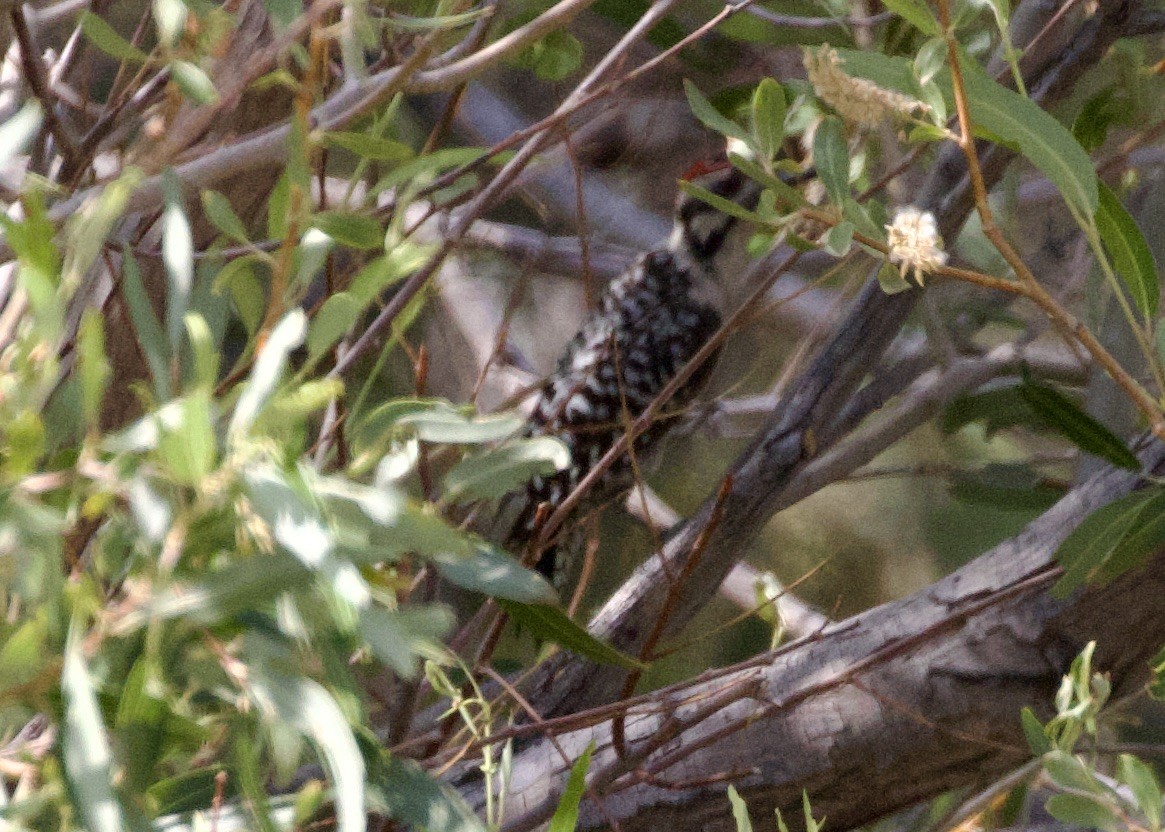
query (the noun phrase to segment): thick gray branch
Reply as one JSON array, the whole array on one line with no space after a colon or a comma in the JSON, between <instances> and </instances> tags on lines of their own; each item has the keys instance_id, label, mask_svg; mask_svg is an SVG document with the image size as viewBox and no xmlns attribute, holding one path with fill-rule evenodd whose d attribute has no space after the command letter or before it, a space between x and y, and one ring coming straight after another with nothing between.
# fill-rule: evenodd
<instances>
[{"instance_id":1,"label":"thick gray branch","mask_svg":"<svg viewBox=\"0 0 1165 832\"><path fill-rule=\"evenodd\" d=\"M770 824L774 808L798 818L801 789L808 789L816 814L828 815L830 828L841 832L955 787L976 786L1015 767L1030 757L1019 722L1020 708L1030 705L1045 716L1059 678L1084 643L1097 639L1099 668L1110 672L1118 694L1137 689L1165 632L1165 557L1109 586L1057 601L1047 591L1057 573L1051 558L1057 546L1080 521L1099 506L1131 491L1139 480L1128 473L1107 471L1078 487L1022 533L924 591L828 627L824 632L724 672L651 695L631 708L625 718L625 757L616 753L611 720L549 740L536 739L515 754L505 829L513 832L537 827L554 807L570 761L592 742L596 744L590 788L604 807L585 806L581 828L595 828L613 817L623 830L732 830L724 779L731 780L746 798L757 823ZM469 775L457 786L472 801L481 801L480 783ZM1165 450L1155 445L1146 464L1160 468Z\"/></svg>"}]
</instances>

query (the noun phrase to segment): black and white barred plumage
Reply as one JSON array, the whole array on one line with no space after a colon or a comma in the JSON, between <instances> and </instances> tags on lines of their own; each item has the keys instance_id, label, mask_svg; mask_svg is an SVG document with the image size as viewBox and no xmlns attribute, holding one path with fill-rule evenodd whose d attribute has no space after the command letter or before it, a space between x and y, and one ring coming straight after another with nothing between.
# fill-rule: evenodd
<instances>
[{"instance_id":1,"label":"black and white barred plumage","mask_svg":"<svg viewBox=\"0 0 1165 832\"><path fill-rule=\"evenodd\" d=\"M599 305L570 344L541 391L528 422L527 435L554 435L570 448L571 464L553 476L534 478L521 498L521 508L505 542L519 554L539 531L537 527L560 504L724 322L739 294L732 291L741 268L728 273L718 259L737 220L700 200L682 196L677 204L673 234L665 245L638 258L633 266L608 286ZM648 457L709 376L716 360L712 358L702 365L665 406L664 413L633 443L636 462ZM612 464L586 496L585 506L593 507L619 495L633 485L633 461L626 453ZM731 168L700 180L699 184L728 199L751 206L757 201L757 187ZM549 544L538 561L537 568L549 578L556 572L556 546Z\"/></svg>"}]
</instances>

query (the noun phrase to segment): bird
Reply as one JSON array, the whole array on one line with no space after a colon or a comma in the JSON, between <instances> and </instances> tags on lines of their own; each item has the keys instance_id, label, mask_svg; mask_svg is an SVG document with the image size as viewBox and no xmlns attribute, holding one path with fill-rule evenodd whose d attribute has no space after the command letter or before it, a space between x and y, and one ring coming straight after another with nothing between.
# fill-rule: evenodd
<instances>
[{"instance_id":1,"label":"bird","mask_svg":"<svg viewBox=\"0 0 1165 832\"><path fill-rule=\"evenodd\" d=\"M664 244L639 256L624 273L612 281L538 392L523 433L526 437L553 436L564 442L570 454L567 466L552 475L534 477L517 497L518 508L504 541L511 552L525 552L535 546L537 571L561 588L573 567L558 540L540 541L545 520L552 514L713 335L742 299L743 242L731 240L742 223L735 217L683 191L676 201L672 233ZM626 493L634 485L635 469L655 457L664 437L680 420L677 415L691 404L712 373L719 349L673 395L662 414L599 476L571 516L575 516ZM761 188L735 168L725 167L691 177L696 185L750 209L756 206Z\"/></svg>"}]
</instances>

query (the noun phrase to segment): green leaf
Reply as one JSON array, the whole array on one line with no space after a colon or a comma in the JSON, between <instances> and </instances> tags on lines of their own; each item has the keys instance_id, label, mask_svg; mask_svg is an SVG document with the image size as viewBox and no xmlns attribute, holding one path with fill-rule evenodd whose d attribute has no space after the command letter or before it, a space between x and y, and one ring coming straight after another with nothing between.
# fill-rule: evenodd
<instances>
[{"instance_id":1,"label":"green leaf","mask_svg":"<svg viewBox=\"0 0 1165 832\"><path fill-rule=\"evenodd\" d=\"M285 29L299 17L303 10L303 0L263 0L263 4L268 14L279 30Z\"/></svg>"},{"instance_id":2,"label":"green leaf","mask_svg":"<svg viewBox=\"0 0 1165 832\"><path fill-rule=\"evenodd\" d=\"M358 249L368 250L382 247L384 240L384 232L379 222L372 217L351 212L333 211L325 211L316 215L312 221L315 226L343 245Z\"/></svg>"},{"instance_id":3,"label":"green leaf","mask_svg":"<svg viewBox=\"0 0 1165 832\"><path fill-rule=\"evenodd\" d=\"M379 161L396 162L403 162L415 157L412 148L401 142L363 133L351 132L330 132L325 134L324 139L326 144L347 150L363 158Z\"/></svg>"},{"instance_id":4,"label":"green leaf","mask_svg":"<svg viewBox=\"0 0 1165 832\"><path fill-rule=\"evenodd\" d=\"M547 435L520 440L465 457L448 472L444 481L445 497L452 501L466 501L484 498L500 497L538 475L550 475L567 467L570 462L569 449L558 439Z\"/></svg>"},{"instance_id":5,"label":"green leaf","mask_svg":"<svg viewBox=\"0 0 1165 832\"><path fill-rule=\"evenodd\" d=\"M116 59L144 63L148 60L148 56L123 38L100 16L88 10L81 15L79 22L80 27L86 36L98 49Z\"/></svg>"},{"instance_id":6,"label":"green leaf","mask_svg":"<svg viewBox=\"0 0 1165 832\"><path fill-rule=\"evenodd\" d=\"M1048 813L1061 822L1072 824L1080 827L1104 830L1108 832L1118 832L1126 827L1114 814L1112 810L1100 802L1081 795L1071 794L1057 794L1048 799L1046 806Z\"/></svg>"},{"instance_id":7,"label":"green leaf","mask_svg":"<svg viewBox=\"0 0 1165 832\"><path fill-rule=\"evenodd\" d=\"M419 659L426 655L441 655L442 640L452 628L455 622L452 612L443 607L434 605L423 606L414 604L393 612L371 604L360 610L360 632L377 658L388 665L400 676L411 679L417 676Z\"/></svg>"},{"instance_id":8,"label":"green leaf","mask_svg":"<svg viewBox=\"0 0 1165 832\"><path fill-rule=\"evenodd\" d=\"M723 213L751 222L762 222L758 214L731 200L717 194L690 181L680 180L678 184L681 190L685 193L707 203Z\"/></svg>"},{"instance_id":9,"label":"green leaf","mask_svg":"<svg viewBox=\"0 0 1165 832\"><path fill-rule=\"evenodd\" d=\"M794 209L805 204L805 199L797 190L776 176L770 174L753 162L733 152L729 152L728 157L731 164L751 178L765 186L787 209Z\"/></svg>"},{"instance_id":10,"label":"green leaf","mask_svg":"<svg viewBox=\"0 0 1165 832\"><path fill-rule=\"evenodd\" d=\"M97 308L88 308L83 313L77 336L77 350L78 370L81 389L82 408L86 425L95 428L101 414L103 400L110 373L110 369L105 352L105 337L102 314Z\"/></svg>"},{"instance_id":11,"label":"green leaf","mask_svg":"<svg viewBox=\"0 0 1165 832\"><path fill-rule=\"evenodd\" d=\"M162 258L169 281L168 286L166 311L167 329L172 355L178 354L184 332L184 320L193 283L194 271L192 232L181 203L180 186L173 174L168 174L166 182L166 204L162 219Z\"/></svg>"},{"instance_id":12,"label":"green leaf","mask_svg":"<svg viewBox=\"0 0 1165 832\"><path fill-rule=\"evenodd\" d=\"M151 619L188 618L196 623L211 624L235 617L241 613L263 609L284 593L307 588L312 584L313 574L297 560L281 551L274 554L245 557L195 583L181 584L163 592L151 600L144 614L128 614L118 625L120 631L127 632L145 624Z\"/></svg>"},{"instance_id":13,"label":"green leaf","mask_svg":"<svg viewBox=\"0 0 1165 832\"><path fill-rule=\"evenodd\" d=\"M530 630L534 635L557 644L597 663L617 666L634 670L645 670L647 665L589 634L585 629L573 621L559 607L542 604L524 604L498 598L498 603L516 623Z\"/></svg>"},{"instance_id":14,"label":"green leaf","mask_svg":"<svg viewBox=\"0 0 1165 832\"><path fill-rule=\"evenodd\" d=\"M1096 218L1097 229L1106 249L1111 254L1115 268L1122 278L1136 306L1149 321L1155 319L1160 293L1156 264L1152 253L1135 221L1108 186L1099 181L1099 202Z\"/></svg>"},{"instance_id":15,"label":"green leaf","mask_svg":"<svg viewBox=\"0 0 1165 832\"><path fill-rule=\"evenodd\" d=\"M836 257L842 257L848 253L852 244L855 230L854 225L847 221L843 221L830 229L823 238L823 249Z\"/></svg>"},{"instance_id":16,"label":"green leaf","mask_svg":"<svg viewBox=\"0 0 1165 832\"><path fill-rule=\"evenodd\" d=\"M595 745L593 740L573 765L566 785L555 811L547 828L547 832L574 832L577 827L580 803L586 787L586 775L589 769Z\"/></svg>"},{"instance_id":17,"label":"green leaf","mask_svg":"<svg viewBox=\"0 0 1165 832\"><path fill-rule=\"evenodd\" d=\"M133 254L128 246L121 248L121 290L129 307L129 319L134 327L134 332L154 379L154 387L160 400L164 401L170 398L170 345L154 312L154 305L150 303L142 283L141 273Z\"/></svg>"},{"instance_id":18,"label":"green leaf","mask_svg":"<svg viewBox=\"0 0 1165 832\"><path fill-rule=\"evenodd\" d=\"M154 21L158 30L158 36L160 43L167 47L172 47L183 33L188 15L188 10L184 0L153 0L153 13Z\"/></svg>"},{"instance_id":19,"label":"green leaf","mask_svg":"<svg viewBox=\"0 0 1165 832\"><path fill-rule=\"evenodd\" d=\"M821 121L814 135L813 152L815 165L819 179L825 187L831 201L838 206L842 206L849 195L849 155L842 121L836 117L828 116Z\"/></svg>"},{"instance_id":20,"label":"green leaf","mask_svg":"<svg viewBox=\"0 0 1165 832\"><path fill-rule=\"evenodd\" d=\"M773 160L779 154L784 136L784 126L787 110L784 90L778 82L771 78L764 78L759 83L753 96L751 109L752 123L752 131L760 157L764 160Z\"/></svg>"},{"instance_id":21,"label":"green leaf","mask_svg":"<svg viewBox=\"0 0 1165 832\"><path fill-rule=\"evenodd\" d=\"M1153 832L1160 830L1163 798L1160 786L1153 769L1136 757L1129 754L1120 754L1117 775L1119 781L1127 785L1132 793L1138 806L1148 821Z\"/></svg>"},{"instance_id":22,"label":"green leaf","mask_svg":"<svg viewBox=\"0 0 1165 832\"><path fill-rule=\"evenodd\" d=\"M193 311L185 316L186 330L194 361L194 374L196 384L211 389L218 380L220 356L210 329L202 315Z\"/></svg>"},{"instance_id":23,"label":"green leaf","mask_svg":"<svg viewBox=\"0 0 1165 832\"><path fill-rule=\"evenodd\" d=\"M1088 155L1068 130L1030 99L1000 85L984 72L978 63L964 54L960 60L972 120L1003 139L1016 145L1024 157L1039 169L1057 188L1072 209L1085 218L1094 216L1099 200L1096 173Z\"/></svg>"},{"instance_id":24,"label":"green leaf","mask_svg":"<svg viewBox=\"0 0 1165 832\"><path fill-rule=\"evenodd\" d=\"M955 475L951 488L951 496L966 503L991 506L1004 511L1022 511L1045 510L1063 497L1067 490L1065 486L1048 485L1039 473L1026 465L1014 463L991 463L977 471L960 472Z\"/></svg>"},{"instance_id":25,"label":"green leaf","mask_svg":"<svg viewBox=\"0 0 1165 832\"><path fill-rule=\"evenodd\" d=\"M374 781L381 791L391 817L410 828L427 830L427 832L486 832L485 827L457 792L426 774L416 762L393 755L380 771L374 771Z\"/></svg>"},{"instance_id":26,"label":"green leaf","mask_svg":"<svg viewBox=\"0 0 1165 832\"><path fill-rule=\"evenodd\" d=\"M254 336L259 328L266 310L266 299L263 285L254 269L254 265L261 260L261 256L256 254L238 257L227 262L215 277L212 289L220 294L225 288L249 336Z\"/></svg>"},{"instance_id":27,"label":"green leaf","mask_svg":"<svg viewBox=\"0 0 1165 832\"><path fill-rule=\"evenodd\" d=\"M307 338L308 357L310 362L314 362L334 346L353 325L363 307L349 292L339 292L328 298L312 319Z\"/></svg>"},{"instance_id":28,"label":"green leaf","mask_svg":"<svg viewBox=\"0 0 1165 832\"><path fill-rule=\"evenodd\" d=\"M1020 425L1030 425L1038 420L1031 407L1021 395L1017 384L1007 384L955 399L943 414L942 430L949 434L973 422L984 421L986 436L991 437L998 429Z\"/></svg>"},{"instance_id":29,"label":"green leaf","mask_svg":"<svg viewBox=\"0 0 1165 832\"><path fill-rule=\"evenodd\" d=\"M576 37L563 30L553 30L529 48L519 61L528 66L532 66L537 77L545 81L559 81L576 71L581 64L584 52L582 44Z\"/></svg>"},{"instance_id":30,"label":"green leaf","mask_svg":"<svg viewBox=\"0 0 1165 832\"><path fill-rule=\"evenodd\" d=\"M204 211L210 222L222 233L240 243L247 244L249 240L246 229L242 221L234 211L228 199L219 192L212 190L205 190L200 194Z\"/></svg>"},{"instance_id":31,"label":"green leaf","mask_svg":"<svg viewBox=\"0 0 1165 832\"><path fill-rule=\"evenodd\" d=\"M182 417L179 425L163 432L157 450L158 456L167 469L179 482L189 486L198 486L212 471L217 453L217 445L214 430L210 386L204 386L197 389L182 400Z\"/></svg>"},{"instance_id":32,"label":"green leaf","mask_svg":"<svg viewBox=\"0 0 1165 832\"><path fill-rule=\"evenodd\" d=\"M295 309L287 314L275 327L257 358L250 378L239 399L230 423L228 434L233 437L247 433L264 406L276 389L290 353L303 343L307 328L307 317L301 309Z\"/></svg>"},{"instance_id":33,"label":"green leaf","mask_svg":"<svg viewBox=\"0 0 1165 832\"><path fill-rule=\"evenodd\" d=\"M893 295L915 288L901 274L898 267L886 261L878 270L877 279L883 292L888 295Z\"/></svg>"},{"instance_id":34,"label":"green leaf","mask_svg":"<svg viewBox=\"0 0 1165 832\"><path fill-rule=\"evenodd\" d=\"M1115 87L1109 87L1087 100L1073 123L1072 132L1075 139L1088 151L1096 151L1106 142L1109 128L1121 118L1123 105L1129 102L1117 100Z\"/></svg>"},{"instance_id":35,"label":"green leaf","mask_svg":"<svg viewBox=\"0 0 1165 832\"><path fill-rule=\"evenodd\" d=\"M1090 514L1058 547L1056 557L1064 569L1064 574L1052 589L1054 597L1064 597L1087 581L1095 579L1107 562L1125 547L1131 548L1131 552L1122 553L1122 559L1127 560L1130 555L1145 554L1144 546L1154 547L1153 536L1162 534L1158 516L1165 507L1165 489L1155 488L1135 492L1111 503ZM1148 530L1149 535L1135 534L1140 529Z\"/></svg>"},{"instance_id":36,"label":"green leaf","mask_svg":"<svg viewBox=\"0 0 1165 832\"><path fill-rule=\"evenodd\" d=\"M736 832L752 832L753 828L746 804L733 785L729 785L727 791L727 795L731 805L733 817L735 822Z\"/></svg>"},{"instance_id":37,"label":"green leaf","mask_svg":"<svg viewBox=\"0 0 1165 832\"><path fill-rule=\"evenodd\" d=\"M1052 750L1044 755L1043 762L1044 770L1052 781L1062 789L1093 793L1099 795L1105 794L1103 788L1086 765L1073 755L1062 750Z\"/></svg>"},{"instance_id":38,"label":"green leaf","mask_svg":"<svg viewBox=\"0 0 1165 832\"><path fill-rule=\"evenodd\" d=\"M942 30L937 20L927 6L917 0L883 0L883 4L886 8L914 26L927 36L936 36L941 34Z\"/></svg>"},{"instance_id":39,"label":"green leaf","mask_svg":"<svg viewBox=\"0 0 1165 832\"><path fill-rule=\"evenodd\" d=\"M740 125L723 115L704 97L696 86L690 80L684 79L684 88L689 104L693 113L702 124L723 135L739 139L747 145L751 145L752 140L748 133Z\"/></svg>"},{"instance_id":40,"label":"green leaf","mask_svg":"<svg viewBox=\"0 0 1165 832\"><path fill-rule=\"evenodd\" d=\"M465 415L444 403L436 402L424 410L406 413L397 420L397 424L410 426L414 429L418 438L427 442L454 444L476 444L501 440L517 432L525 423L520 414L510 412L480 416Z\"/></svg>"},{"instance_id":41,"label":"green leaf","mask_svg":"<svg viewBox=\"0 0 1165 832\"><path fill-rule=\"evenodd\" d=\"M81 628L75 622L71 626L65 651L61 679L61 690L65 702L63 732L61 739L65 774L78 811L87 828L93 832L123 832L127 824L122 808L113 790L113 757L94 686L84 659Z\"/></svg>"},{"instance_id":42,"label":"green leaf","mask_svg":"<svg viewBox=\"0 0 1165 832\"><path fill-rule=\"evenodd\" d=\"M198 66L187 61L176 60L170 63L171 77L180 90L190 99L199 105L210 105L218 102L219 96L209 76Z\"/></svg>"},{"instance_id":43,"label":"green leaf","mask_svg":"<svg viewBox=\"0 0 1165 832\"><path fill-rule=\"evenodd\" d=\"M326 689L311 679L283 674L272 676L257 673L252 679L252 693L261 708L274 712L310 739L320 752L333 783L339 832L366 832L364 787L365 779L365 763L348 722L336 701Z\"/></svg>"},{"instance_id":44,"label":"green leaf","mask_svg":"<svg viewBox=\"0 0 1165 832\"><path fill-rule=\"evenodd\" d=\"M1054 747L1047 735L1043 726L1030 708L1025 706L1021 711L1021 721L1024 734L1033 754L1040 756L1052 751Z\"/></svg>"},{"instance_id":45,"label":"green leaf","mask_svg":"<svg viewBox=\"0 0 1165 832\"><path fill-rule=\"evenodd\" d=\"M433 558L434 565L443 577L453 584L467 590L523 604L553 604L557 602L557 593L541 575L524 567L515 559L503 552L485 544L480 544L467 556L438 555Z\"/></svg>"},{"instance_id":46,"label":"green leaf","mask_svg":"<svg viewBox=\"0 0 1165 832\"><path fill-rule=\"evenodd\" d=\"M1140 462L1123 441L1116 436L1097 420L1085 413L1069 398L1055 389L1026 379L1018 388L1022 398L1045 424L1061 434L1083 450L1128 470L1138 471L1141 467Z\"/></svg>"}]
</instances>

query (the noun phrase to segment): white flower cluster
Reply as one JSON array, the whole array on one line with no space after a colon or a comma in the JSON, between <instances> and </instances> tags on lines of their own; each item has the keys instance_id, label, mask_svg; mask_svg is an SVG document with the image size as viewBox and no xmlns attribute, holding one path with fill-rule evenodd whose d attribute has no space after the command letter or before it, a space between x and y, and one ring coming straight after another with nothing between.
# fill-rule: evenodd
<instances>
[{"instance_id":1,"label":"white flower cluster","mask_svg":"<svg viewBox=\"0 0 1165 832\"><path fill-rule=\"evenodd\" d=\"M904 279L909 271L920 286L924 284L924 277L947 263L948 255L942 248L943 242L938 233L937 224L933 213L912 207L897 209L891 225L887 226L890 263L899 265L900 274Z\"/></svg>"},{"instance_id":2,"label":"white flower cluster","mask_svg":"<svg viewBox=\"0 0 1165 832\"><path fill-rule=\"evenodd\" d=\"M875 127L887 119L907 118L930 109L926 104L895 91L885 89L868 80L850 76L842 69L844 62L830 44L823 44L817 51L805 50L803 59L809 80L819 96L845 119L861 127Z\"/></svg>"}]
</instances>

